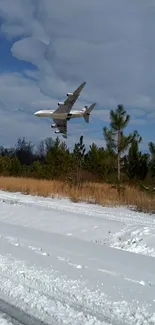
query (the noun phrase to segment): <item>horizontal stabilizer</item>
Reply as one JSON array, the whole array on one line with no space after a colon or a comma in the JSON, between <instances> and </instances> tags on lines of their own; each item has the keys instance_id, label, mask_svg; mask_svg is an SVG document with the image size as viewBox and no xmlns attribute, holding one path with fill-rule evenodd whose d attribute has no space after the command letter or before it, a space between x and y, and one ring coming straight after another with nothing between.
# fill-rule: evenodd
<instances>
[{"instance_id":1,"label":"horizontal stabilizer","mask_svg":"<svg viewBox=\"0 0 155 325\"><path fill-rule=\"evenodd\" d=\"M91 114L91 112L96 104L97 103L94 103L90 105L85 111L83 115L83 117L86 123L89 123L89 117Z\"/></svg>"}]
</instances>

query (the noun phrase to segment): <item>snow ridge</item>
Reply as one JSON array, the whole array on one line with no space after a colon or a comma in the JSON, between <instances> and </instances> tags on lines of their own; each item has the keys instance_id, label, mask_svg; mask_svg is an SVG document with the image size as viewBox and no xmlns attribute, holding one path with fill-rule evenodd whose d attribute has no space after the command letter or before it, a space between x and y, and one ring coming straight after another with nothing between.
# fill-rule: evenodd
<instances>
[{"instance_id":1,"label":"snow ridge","mask_svg":"<svg viewBox=\"0 0 155 325\"><path fill-rule=\"evenodd\" d=\"M66 199L56 199L35 197L18 193L8 193L0 190L0 297L11 305L12 301L20 310L51 325L143 325L155 325L155 278L154 274L155 264L155 216L141 213L121 207L114 208L104 207L82 203L73 203ZM1 318L7 321L13 322L2 314Z\"/></svg>"},{"instance_id":2,"label":"snow ridge","mask_svg":"<svg viewBox=\"0 0 155 325\"><path fill-rule=\"evenodd\" d=\"M18 307L24 309L26 312L31 313L36 316L40 315L40 319L50 322L53 324L61 324L62 319L69 319L72 324L86 324L105 325L109 324L122 325L134 324L141 325L152 325L155 321L155 315L149 315L144 306L140 308L134 303L129 305L127 302L114 302L108 301L107 297L102 293L90 291L85 286L85 284L80 281L73 281L69 280L65 277L57 277L55 272L53 270L49 271L43 269L39 270L34 267L29 267L23 262L14 260L10 257L4 257L0 256L0 263L1 267L0 280L1 291L13 301L15 302Z\"/></svg>"}]
</instances>

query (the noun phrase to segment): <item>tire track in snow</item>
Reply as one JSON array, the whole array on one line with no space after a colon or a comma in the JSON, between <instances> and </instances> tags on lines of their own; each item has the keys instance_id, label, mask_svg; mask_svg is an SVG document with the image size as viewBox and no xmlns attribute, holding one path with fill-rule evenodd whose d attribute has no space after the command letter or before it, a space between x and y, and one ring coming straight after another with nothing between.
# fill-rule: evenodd
<instances>
[{"instance_id":1,"label":"tire track in snow","mask_svg":"<svg viewBox=\"0 0 155 325\"><path fill-rule=\"evenodd\" d=\"M20 205L31 207L37 207L42 208L45 210L53 210L69 212L80 215L84 215L100 219L106 219L125 223L139 225L144 225L148 226L155 227L155 215L147 215L144 213L140 213L136 211L131 210L124 207L119 207L119 212L117 207L99 207L92 204L82 203L74 203L66 199L62 199L44 198L34 196L26 195L18 193L19 194L11 193L0 191L0 201L11 204Z\"/></svg>"},{"instance_id":2,"label":"tire track in snow","mask_svg":"<svg viewBox=\"0 0 155 325\"><path fill-rule=\"evenodd\" d=\"M31 250L36 254L39 254L43 256L48 258L50 255L50 254L44 251L43 251L41 247L37 247L29 245L28 246L20 242L21 241L17 238L11 237L4 237L0 236L0 239L6 240L9 243L14 246L19 247L25 247ZM155 286L155 283L154 283L150 281L145 281L141 280L141 281L128 277L127 277L121 273L117 272L114 272L107 269L98 269L97 267L96 271L105 273L111 276L117 277L119 278L123 278L124 280L144 286ZM68 265L77 269L88 269L89 271L89 266L84 265L82 264L78 264L73 262L72 259L63 257L64 256L56 256L57 260L67 264Z\"/></svg>"},{"instance_id":3,"label":"tire track in snow","mask_svg":"<svg viewBox=\"0 0 155 325\"><path fill-rule=\"evenodd\" d=\"M56 295L51 295L38 289L38 288L33 285L29 286L29 285L22 282L15 281L13 278L0 274L0 283L5 283L9 284L10 289L13 288L18 291L18 285L23 286L22 290L25 294L29 293L31 296L29 302L31 302L36 299L38 300L38 306L42 301L46 301L47 307L49 310L49 315L52 310L56 312L56 314L59 314L59 309L66 309L66 313L70 312L70 314L76 313L76 315L81 314L82 317L86 322L88 318L88 323L82 322L84 324L89 324L90 319L90 324L103 325L125 325L127 324L116 320L114 324L111 321L110 316L105 316L99 311L92 310L85 306L81 303L76 303L76 298L77 297L73 296L73 301L65 294L63 292L59 292L58 288L56 286L55 291ZM19 322L23 325L48 325L50 324L54 325L58 325L62 323L56 320L56 316L53 317L52 324L50 319L50 323L46 323L30 315L19 308L12 305L4 300L0 299L0 311L8 315L13 319ZM46 310L44 311L44 306L39 305L41 310L45 312L42 315L46 314ZM27 300L27 295L25 300L23 295L22 301ZM30 312L34 312L33 308ZM5 295L8 292L4 291Z\"/></svg>"},{"instance_id":4,"label":"tire track in snow","mask_svg":"<svg viewBox=\"0 0 155 325\"><path fill-rule=\"evenodd\" d=\"M1 264L3 272L0 275L1 290L5 296L14 301L19 308L26 309L32 313L36 318L36 313L44 320L50 324L58 325L69 320L71 324L80 325L78 324L97 325L115 325L144 324L151 325L155 319L155 315L151 315L143 308L136 306L136 302L131 305L125 302L119 302L117 303L108 301L105 295L100 294L96 291L89 291L83 284L78 281L69 281L64 277L59 278L52 272L41 271L33 267L29 267L24 264L11 258L11 259L1 257Z\"/></svg>"},{"instance_id":5,"label":"tire track in snow","mask_svg":"<svg viewBox=\"0 0 155 325\"><path fill-rule=\"evenodd\" d=\"M0 310L0 324L3 325L20 325L22 324L13 319L8 315L4 313L3 314Z\"/></svg>"},{"instance_id":6,"label":"tire track in snow","mask_svg":"<svg viewBox=\"0 0 155 325\"><path fill-rule=\"evenodd\" d=\"M9 323L7 324L22 325L48 325L48 324L32 316L31 316L19 308L9 303L3 299L0 298L0 312L6 315L8 319Z\"/></svg>"},{"instance_id":7,"label":"tire track in snow","mask_svg":"<svg viewBox=\"0 0 155 325\"><path fill-rule=\"evenodd\" d=\"M5 258L0 258L0 262L2 273L0 277L1 286L4 294L8 296L8 299L14 300L18 307L23 309L27 309L42 316L46 316L50 318L49 323L60 324L64 321L77 325L82 324L106 324L125 325L124 318L127 324L145 324L149 325L153 324L155 320L154 315L149 314L143 306L137 305L138 301L131 304L125 301L117 302L109 301L104 294L102 296L97 292L91 291L84 287L81 281L66 280L65 278L55 276L54 273L47 273L43 268L41 272L36 269L30 268L19 262ZM76 213L76 206L79 210L81 217L85 214L82 209L88 209L95 214L90 217L96 218L98 211L103 221L106 215L112 213L119 217L123 212L128 215L128 211L116 209L98 207L94 206L92 211L92 205L74 204L66 200L58 201L51 199L43 199L43 201L37 198L18 194L20 199L34 202L33 206L38 209L32 209L31 217L35 223L35 227L37 227L35 212L41 207L44 212L47 208L39 204L43 202L45 206L49 201L47 209L54 213L58 209L54 207L62 204L62 212L67 208L74 208L74 213ZM19 209L21 213L25 208L21 209L22 205L26 205L28 214L30 213L31 202L29 203L18 203L16 208L14 208L11 217L14 217L14 213ZM9 222L8 213L11 209L5 203L1 205ZM99 272L109 272L109 270L100 269ZM135 218L141 215L136 213ZM16 204L13 198L13 204ZM31 245L28 249L32 249ZM150 216L148 221L151 221Z\"/></svg>"}]
</instances>

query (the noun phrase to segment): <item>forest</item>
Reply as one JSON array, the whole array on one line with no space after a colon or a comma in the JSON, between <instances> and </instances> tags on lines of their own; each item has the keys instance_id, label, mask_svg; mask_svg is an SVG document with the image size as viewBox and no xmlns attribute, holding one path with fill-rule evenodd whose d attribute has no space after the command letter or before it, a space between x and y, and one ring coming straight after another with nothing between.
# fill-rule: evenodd
<instances>
[{"instance_id":1,"label":"forest","mask_svg":"<svg viewBox=\"0 0 155 325\"><path fill-rule=\"evenodd\" d=\"M13 148L8 148L0 147L0 176L18 176L42 179L67 181L79 186L84 182L88 181L95 182L100 182L116 184L124 183L141 183L153 185L155 174L155 144L152 142L148 143L148 153L142 153L139 148L142 139L137 130L130 134L125 134L125 129L130 122L131 116L126 111L123 105L118 105L116 109L110 111L110 119L109 128L103 126L103 138L106 143L106 147L99 147L93 142L87 151L82 134L78 143L75 143L73 150L69 150L65 143L57 137L54 141L51 137L47 138L36 147L31 142L27 142L25 138L19 139Z\"/></svg>"}]
</instances>

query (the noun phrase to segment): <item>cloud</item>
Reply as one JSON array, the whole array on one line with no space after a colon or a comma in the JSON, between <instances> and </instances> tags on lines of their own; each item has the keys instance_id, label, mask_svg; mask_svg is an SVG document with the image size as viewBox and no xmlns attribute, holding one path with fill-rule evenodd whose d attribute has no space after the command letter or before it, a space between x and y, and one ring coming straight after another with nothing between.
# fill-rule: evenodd
<instances>
[{"instance_id":1,"label":"cloud","mask_svg":"<svg viewBox=\"0 0 155 325\"><path fill-rule=\"evenodd\" d=\"M43 106L46 107L52 105L52 101L51 98L43 96L33 80L25 78L22 74L18 73L4 73L0 75L0 117L1 115L0 124L0 129L1 145L12 145L16 142L17 138L25 136L30 139L34 141L38 141L38 139L49 136L49 131L47 125L47 121L42 121L40 133L40 123L37 123L36 119L33 115L37 107L37 109Z\"/></svg>"},{"instance_id":2,"label":"cloud","mask_svg":"<svg viewBox=\"0 0 155 325\"><path fill-rule=\"evenodd\" d=\"M0 75L0 117L1 115L0 124L0 129L1 145L8 145L6 146L14 145L17 139L24 136L30 141L37 143L44 138L49 137L56 139L57 135L50 127L52 120L48 119L41 119L34 116L34 111L41 109L53 108L57 107L57 99L51 98L42 94L36 84L35 72L31 73L31 71L24 71L24 74L30 76L32 78L25 78L23 74L17 73L4 73ZM91 144L89 137L92 120L90 121L90 125L86 127L84 120L70 121L68 124L68 131L69 137L66 141L66 144L71 148L73 147L74 143L79 141L80 135L84 135L85 140L87 141L87 147L90 142ZM98 139L96 143L100 143L100 139ZM93 129L91 129L91 134L93 134Z\"/></svg>"},{"instance_id":3,"label":"cloud","mask_svg":"<svg viewBox=\"0 0 155 325\"><path fill-rule=\"evenodd\" d=\"M130 123L133 125L145 125L146 121L143 119L131 119Z\"/></svg>"},{"instance_id":4,"label":"cloud","mask_svg":"<svg viewBox=\"0 0 155 325\"><path fill-rule=\"evenodd\" d=\"M101 119L99 120L102 121L109 122L110 120L110 110L98 109L99 110L94 110L93 114L93 118L97 119Z\"/></svg>"},{"instance_id":5,"label":"cloud","mask_svg":"<svg viewBox=\"0 0 155 325\"><path fill-rule=\"evenodd\" d=\"M110 106L123 102L125 105L141 107L151 109L154 103L154 98L153 85L154 79L152 71L150 76L151 63L155 53L150 36L150 31L154 19L152 13L155 7L152 2L148 3L142 0L140 5L138 1L118 0L116 4L111 0L98 0L95 2L88 0L84 2L80 0L73 6L72 0L67 0L62 4L59 0L55 3L47 0L43 1L16 1L17 12L9 7L10 0L6 0L4 9L4 1L1 1L3 4L1 11L4 19L4 13L8 15L3 24L3 32L8 31L6 24L14 25L14 21L18 20L25 30L24 37L15 43L12 49L12 53L18 58L28 61L36 65L40 72L40 81L39 85L43 93L50 95L53 88L59 93L83 80L88 80L88 89L85 95L87 99L96 99L100 105ZM149 79L149 84L146 76L146 72ZM28 24L29 30L26 29Z\"/></svg>"},{"instance_id":6,"label":"cloud","mask_svg":"<svg viewBox=\"0 0 155 325\"><path fill-rule=\"evenodd\" d=\"M43 95L40 90L37 86L34 80L27 78L24 77L23 74L19 73L1 73L0 76L0 97L1 101L5 106L6 108L10 113L12 117L13 110L24 109L26 113L33 112L34 108L34 105L36 108L36 106L40 107L40 103L42 100L49 102L53 102L50 97L46 96Z\"/></svg>"},{"instance_id":7,"label":"cloud","mask_svg":"<svg viewBox=\"0 0 155 325\"><path fill-rule=\"evenodd\" d=\"M130 109L130 113L132 117L144 117L146 113L145 114L145 110L139 109L133 108L135 109Z\"/></svg>"},{"instance_id":8,"label":"cloud","mask_svg":"<svg viewBox=\"0 0 155 325\"><path fill-rule=\"evenodd\" d=\"M91 0L79 1L73 4L72 0L61 1L41 0L15 0L12 7L12 0L0 0L1 33L6 37L15 40L10 52L19 60L23 60L32 63L37 71L21 71L21 73L0 74L0 98L9 112L23 108L27 117L25 129L32 123L32 115L35 108L47 108L51 105L56 105L57 101L63 99L68 91L73 91L81 82L86 80L87 84L76 106L80 108L85 103L97 102L97 107L93 112L94 120L90 127L95 129L95 122L97 133L99 125L97 121L108 122L108 111L122 103L133 116L132 124L142 124L146 117L153 117L155 97L154 88L155 68L154 64L155 48L152 38L154 25L155 4L153 0L148 1L144 0L139 1L131 0L96 0L95 2ZM41 134L43 134L44 123L42 119L38 124L41 130L37 132L36 121L32 127L37 138ZM79 122L76 122L77 130L81 131ZM12 119L16 124L15 115ZM85 132L90 133L89 128ZM24 123L22 118L19 122ZM102 129L99 134L102 135Z\"/></svg>"},{"instance_id":9,"label":"cloud","mask_svg":"<svg viewBox=\"0 0 155 325\"><path fill-rule=\"evenodd\" d=\"M21 60L23 60L29 62L36 65L37 66L39 66L40 62L41 61L45 54L45 44L39 40L32 38L29 37L21 40L15 43L12 48L12 52L15 57Z\"/></svg>"}]
</instances>

